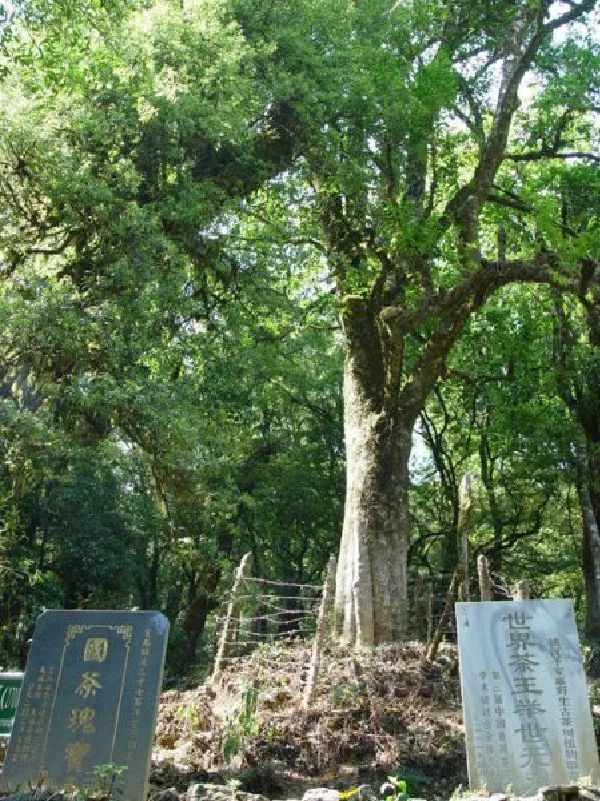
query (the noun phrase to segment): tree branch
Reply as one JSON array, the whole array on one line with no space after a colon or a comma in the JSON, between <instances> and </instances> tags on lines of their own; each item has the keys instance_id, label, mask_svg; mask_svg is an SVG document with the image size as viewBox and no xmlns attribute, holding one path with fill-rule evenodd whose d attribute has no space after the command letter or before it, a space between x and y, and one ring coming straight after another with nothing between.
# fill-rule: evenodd
<instances>
[{"instance_id":1,"label":"tree branch","mask_svg":"<svg viewBox=\"0 0 600 801\"><path fill-rule=\"evenodd\" d=\"M592 152L580 151L572 151L562 152L554 151L550 149L543 148L539 150L521 153L508 153L504 155L504 159L516 162L533 161L545 159L575 159L592 160L600 163L600 155Z\"/></svg>"},{"instance_id":2,"label":"tree branch","mask_svg":"<svg viewBox=\"0 0 600 801\"><path fill-rule=\"evenodd\" d=\"M567 286L564 280L558 281L552 273L556 265L553 254L542 252L532 259L498 260L493 261L482 259L480 268L468 276L440 301L439 305L431 304L428 313L434 318L441 318L441 322L425 346L412 372L413 376L401 390L400 408L406 411L407 419L416 419L434 385L443 372L445 358L460 335L471 314L482 307L491 294L508 283L522 282L560 284L561 288L577 291L580 282L574 281Z\"/></svg>"},{"instance_id":3,"label":"tree branch","mask_svg":"<svg viewBox=\"0 0 600 801\"><path fill-rule=\"evenodd\" d=\"M467 80L464 76L458 73L458 78L460 90L466 99L470 109L471 115L467 114L456 108L456 113L467 125L473 133L480 147L483 147L485 140L485 136L483 118L482 114L472 89Z\"/></svg>"},{"instance_id":4,"label":"tree branch","mask_svg":"<svg viewBox=\"0 0 600 801\"><path fill-rule=\"evenodd\" d=\"M527 204L517 197L513 197L508 194L501 194L491 191L487 198L487 202L491 202L499 205L517 210L526 213L530 213L534 211L533 207Z\"/></svg>"},{"instance_id":5,"label":"tree branch","mask_svg":"<svg viewBox=\"0 0 600 801\"><path fill-rule=\"evenodd\" d=\"M490 133L482 150L480 158L470 182L459 189L446 206L441 223L445 228L455 220L467 238L473 240L476 235L476 220L479 208L488 196L499 168L505 156L505 150L511 123L519 102L518 91L522 78L530 67L542 42L551 32L576 19L594 7L594 0L584 0L564 14L546 24L542 23L550 3L542 0L537 7L531 7L525 18L515 26L511 42L503 54L505 65L499 96Z\"/></svg>"},{"instance_id":6,"label":"tree branch","mask_svg":"<svg viewBox=\"0 0 600 801\"><path fill-rule=\"evenodd\" d=\"M566 12L555 19L545 24L543 27L544 32L547 33L552 32L565 25L578 19L585 14L593 9L595 4L595 0L584 0L580 4L570 3L571 7L570 11Z\"/></svg>"}]
</instances>

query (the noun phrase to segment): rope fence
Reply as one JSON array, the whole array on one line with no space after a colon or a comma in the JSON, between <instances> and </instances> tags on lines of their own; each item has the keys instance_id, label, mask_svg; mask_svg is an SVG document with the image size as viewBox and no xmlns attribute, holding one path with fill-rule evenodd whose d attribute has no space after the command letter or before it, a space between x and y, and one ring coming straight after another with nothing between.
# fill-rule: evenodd
<instances>
[{"instance_id":1,"label":"rope fence","mask_svg":"<svg viewBox=\"0 0 600 801\"><path fill-rule=\"evenodd\" d=\"M211 683L218 682L225 668L246 660L249 654L260 648L266 663L293 668L296 679L304 688L303 709L308 709L314 697L319 675L322 653L327 640L333 633L333 616L336 563L332 556L328 565L324 584L278 581L251 575L252 564L251 555L246 553L235 573L233 586L220 612L215 618L217 645ZM483 602L498 599L524 600L530 597L528 582L520 581L510 588L500 575L490 572L486 557L480 554L477 559L477 574L464 573L469 567L464 546L461 561L453 573L425 574L416 572L409 575L407 581L409 611L406 638L426 643L428 661L434 658L442 641L446 639L455 640L457 635L454 611L455 602L461 600L479 600ZM299 655L287 659L285 650L271 657L266 646L299 640L311 644L310 658Z\"/></svg>"},{"instance_id":2,"label":"rope fence","mask_svg":"<svg viewBox=\"0 0 600 801\"><path fill-rule=\"evenodd\" d=\"M322 601L324 585L275 580L251 575L252 555L246 554L235 573L233 586L221 611L215 618L215 628L217 632L217 649L211 682L218 681L225 667L245 659L248 654L264 645L271 645L296 639L310 641L314 639L317 629L319 611ZM288 660L297 670L302 667L297 660ZM283 665L287 660L277 657L277 665Z\"/></svg>"}]
</instances>

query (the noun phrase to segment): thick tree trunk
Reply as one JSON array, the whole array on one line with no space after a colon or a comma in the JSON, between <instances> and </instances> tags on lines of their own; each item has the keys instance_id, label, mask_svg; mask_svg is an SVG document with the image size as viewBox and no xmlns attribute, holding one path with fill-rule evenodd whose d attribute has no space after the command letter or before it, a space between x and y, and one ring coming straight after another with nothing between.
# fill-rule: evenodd
<instances>
[{"instance_id":1,"label":"thick tree trunk","mask_svg":"<svg viewBox=\"0 0 600 801\"><path fill-rule=\"evenodd\" d=\"M336 583L335 613L336 631L350 642L366 646L397 640L405 634L407 621L407 584L406 579L408 536L408 493L409 485L408 460L410 453L412 426L382 402L381 385L378 380L376 358L371 361L371 354L356 343L349 343L344 374L344 421L347 467L346 504Z\"/></svg>"}]
</instances>

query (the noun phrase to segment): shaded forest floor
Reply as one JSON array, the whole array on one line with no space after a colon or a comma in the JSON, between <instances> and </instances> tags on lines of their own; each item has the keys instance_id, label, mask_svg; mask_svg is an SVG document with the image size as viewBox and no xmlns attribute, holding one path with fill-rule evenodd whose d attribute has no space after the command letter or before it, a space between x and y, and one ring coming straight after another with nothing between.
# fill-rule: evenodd
<instances>
[{"instance_id":1,"label":"shaded forest floor","mask_svg":"<svg viewBox=\"0 0 600 801\"><path fill-rule=\"evenodd\" d=\"M456 786L467 784L464 738L461 722L457 653L453 645L444 645L433 665L424 663L425 647L415 642L382 647L360 655L339 646L331 646L324 656L316 696L309 711L302 711L302 696L311 646L302 642L281 642L273 646L264 646L232 664L214 692L205 686L182 691L172 690L162 694L151 782L155 788L173 786L183 790L192 780L223 782L235 778L241 781L240 789L277 798L299 798L309 787L326 786L342 789L366 782L377 786L391 771L409 778L409 794L429 798L449 798Z\"/></svg>"}]
</instances>

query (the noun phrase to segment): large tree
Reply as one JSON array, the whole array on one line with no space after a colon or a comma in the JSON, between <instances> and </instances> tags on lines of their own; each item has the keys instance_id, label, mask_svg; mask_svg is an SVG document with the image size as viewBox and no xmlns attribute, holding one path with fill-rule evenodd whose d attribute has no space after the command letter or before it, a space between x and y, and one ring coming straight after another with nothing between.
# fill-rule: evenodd
<instances>
[{"instance_id":1,"label":"large tree","mask_svg":"<svg viewBox=\"0 0 600 801\"><path fill-rule=\"evenodd\" d=\"M584 17L595 3L511 2L391 3L374 1L354 4L348 16L347 48L338 54L343 69L337 107L307 158L306 170L343 323L345 346L344 395L347 468L346 505L337 577L336 602L338 629L348 640L367 645L398 639L406 630L409 458L414 425L432 389L444 375L447 356L469 318L499 288L512 282L550 282L565 290L574 287L581 266L577 258L560 258L536 232L542 205L524 202L529 164L548 159L596 157L573 146L580 122L593 109L592 87L584 69L578 82L570 81L568 94L558 90L574 63L588 64L585 44L554 42L554 34ZM508 211L499 229L491 211L494 204ZM525 224L515 216L527 211L531 219ZM544 88L538 96L533 80Z\"/></svg>"}]
</instances>

